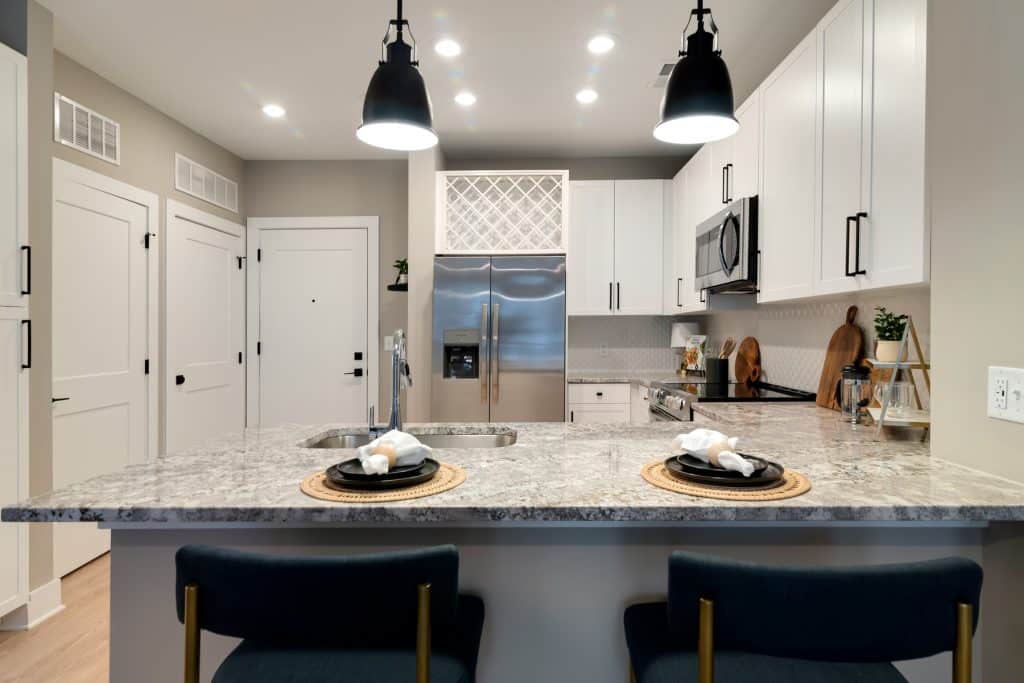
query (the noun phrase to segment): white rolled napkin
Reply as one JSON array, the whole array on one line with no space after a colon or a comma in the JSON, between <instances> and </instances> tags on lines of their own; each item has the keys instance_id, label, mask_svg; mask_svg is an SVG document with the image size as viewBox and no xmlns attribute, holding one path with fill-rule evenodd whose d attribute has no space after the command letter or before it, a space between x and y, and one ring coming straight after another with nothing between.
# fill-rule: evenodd
<instances>
[{"instance_id":1,"label":"white rolled napkin","mask_svg":"<svg viewBox=\"0 0 1024 683\"><path fill-rule=\"evenodd\" d=\"M364 446L357 448L357 456L366 474L386 474L389 470L391 464L387 455L373 452L377 447L383 444L389 444L395 451L395 466L412 466L421 464L432 452L431 448L418 441L413 435L393 429Z\"/></svg>"},{"instance_id":2,"label":"white rolled napkin","mask_svg":"<svg viewBox=\"0 0 1024 683\"><path fill-rule=\"evenodd\" d=\"M679 455L685 452L705 462L715 464L727 470L739 472L745 477L750 477L754 471L754 465L734 451L738 443L738 437L729 437L719 432L703 428L697 428L686 434L679 434L672 442L673 454ZM712 462L712 455L717 462Z\"/></svg>"}]
</instances>

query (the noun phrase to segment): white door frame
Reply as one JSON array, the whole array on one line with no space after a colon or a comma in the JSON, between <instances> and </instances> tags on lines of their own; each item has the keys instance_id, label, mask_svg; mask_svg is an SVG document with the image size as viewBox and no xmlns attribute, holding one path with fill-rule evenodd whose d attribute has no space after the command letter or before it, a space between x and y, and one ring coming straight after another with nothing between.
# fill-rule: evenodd
<instances>
[{"instance_id":1,"label":"white door frame","mask_svg":"<svg viewBox=\"0 0 1024 683\"><path fill-rule=\"evenodd\" d=\"M146 378L147 384L147 452L140 457L136 454L129 454L129 464L153 461L159 452L158 386L162 366L159 353L160 289L161 268L158 229L159 213L159 199L158 195L54 157L52 167L54 188L59 181L71 181L143 206L147 211L147 231L150 237L147 258L147 356L150 362L149 373ZM51 205L55 200L55 196L51 196Z\"/></svg>"},{"instance_id":2,"label":"white door frame","mask_svg":"<svg viewBox=\"0 0 1024 683\"><path fill-rule=\"evenodd\" d=\"M169 226L174 218L178 217L242 239L243 251L246 247L246 239L247 235L245 226L220 217L169 198L164 201L166 205L165 216L165 229L170 230ZM169 373L173 370L169 367L164 371L169 374L164 379L164 405L166 411L171 399L171 393L174 386ZM243 373L243 402L245 390L244 384L246 373ZM243 284L243 299L245 296L245 288ZM246 310L241 313L246 316ZM243 427L245 422L243 417ZM164 314L166 319L166 310Z\"/></svg>"},{"instance_id":3,"label":"white door frame","mask_svg":"<svg viewBox=\"0 0 1024 683\"><path fill-rule=\"evenodd\" d=\"M367 334L366 355L367 399L370 406L376 407L379 399L379 369L378 346L380 338L379 323L380 307L379 258L379 216L331 216L327 217L259 217L247 219L246 261L249 265L258 263L257 250L261 247L261 230L302 229L363 229L367 231ZM259 399L260 391L259 362L257 356L257 343L259 339L260 304L259 299L260 267L246 267L246 404L246 425L251 427L260 425ZM381 415L380 410L375 410L377 416ZM251 364L247 359L257 359Z\"/></svg>"}]
</instances>

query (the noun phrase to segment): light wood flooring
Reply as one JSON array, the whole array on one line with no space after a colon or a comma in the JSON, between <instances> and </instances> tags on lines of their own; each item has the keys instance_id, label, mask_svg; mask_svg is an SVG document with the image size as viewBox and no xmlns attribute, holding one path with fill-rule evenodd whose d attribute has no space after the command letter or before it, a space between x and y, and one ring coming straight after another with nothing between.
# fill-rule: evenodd
<instances>
[{"instance_id":1,"label":"light wood flooring","mask_svg":"<svg viewBox=\"0 0 1024 683\"><path fill-rule=\"evenodd\" d=\"M65 577L62 583L62 597L65 607L63 611L29 631L11 632L0 632L0 682L37 683L99 683L108 681L110 568L110 559L107 553Z\"/></svg>"}]
</instances>

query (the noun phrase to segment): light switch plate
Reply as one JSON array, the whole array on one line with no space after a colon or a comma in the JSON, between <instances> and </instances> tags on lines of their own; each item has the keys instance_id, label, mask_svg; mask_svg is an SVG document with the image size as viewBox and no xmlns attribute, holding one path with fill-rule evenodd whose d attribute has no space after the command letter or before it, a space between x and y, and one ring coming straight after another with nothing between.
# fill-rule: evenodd
<instances>
[{"instance_id":1,"label":"light switch plate","mask_svg":"<svg viewBox=\"0 0 1024 683\"><path fill-rule=\"evenodd\" d=\"M385 352L392 352L394 347L393 337L390 335L385 335L383 339L384 339L384 346L383 348Z\"/></svg>"},{"instance_id":2,"label":"light switch plate","mask_svg":"<svg viewBox=\"0 0 1024 683\"><path fill-rule=\"evenodd\" d=\"M992 366L988 368L987 413L989 417L1016 422L1024 423L1024 369Z\"/></svg>"}]
</instances>

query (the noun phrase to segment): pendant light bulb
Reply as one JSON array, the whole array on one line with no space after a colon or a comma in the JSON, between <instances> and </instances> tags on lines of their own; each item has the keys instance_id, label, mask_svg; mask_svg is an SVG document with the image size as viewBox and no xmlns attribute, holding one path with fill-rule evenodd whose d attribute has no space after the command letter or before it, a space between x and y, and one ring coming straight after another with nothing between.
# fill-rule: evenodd
<instances>
[{"instance_id":1,"label":"pendant light bulb","mask_svg":"<svg viewBox=\"0 0 1024 683\"><path fill-rule=\"evenodd\" d=\"M438 137L432 126L432 107L425 83L418 69L418 62L415 58L415 39L411 45L405 42L404 35L409 23L402 16L402 0L397 0L397 18L389 22L388 31L382 42L384 55L372 77L365 95L362 116L362 124L356 131L357 138L370 145L389 150L412 151L430 148L438 144ZM388 44L392 25L395 27L395 39Z\"/></svg>"},{"instance_id":2,"label":"pendant light bulb","mask_svg":"<svg viewBox=\"0 0 1024 683\"><path fill-rule=\"evenodd\" d=\"M671 72L661 104L661 120L652 133L657 140L675 144L700 144L726 138L737 132L740 126L734 115L734 102L730 76L726 65L715 45L718 29L711 18L711 32L705 30L704 15L710 15L710 10L704 8L702 0L698 0L697 7L690 15L698 17L696 31L686 37L686 50L679 53L680 58Z\"/></svg>"}]
</instances>

